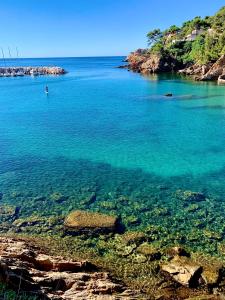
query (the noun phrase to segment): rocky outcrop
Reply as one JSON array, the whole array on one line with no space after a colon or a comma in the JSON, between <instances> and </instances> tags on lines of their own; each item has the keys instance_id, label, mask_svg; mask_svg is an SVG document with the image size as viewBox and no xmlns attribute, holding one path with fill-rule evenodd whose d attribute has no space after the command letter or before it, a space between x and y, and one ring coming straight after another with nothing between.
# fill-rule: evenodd
<instances>
[{"instance_id":1,"label":"rocky outcrop","mask_svg":"<svg viewBox=\"0 0 225 300\"><path fill-rule=\"evenodd\" d=\"M136 51L131 53L127 58L128 64L128 69L145 74L158 73L177 71L180 67L181 69L181 64L174 58L168 55L164 55L149 53L145 50L140 49Z\"/></svg>"},{"instance_id":2,"label":"rocky outcrop","mask_svg":"<svg viewBox=\"0 0 225 300\"><path fill-rule=\"evenodd\" d=\"M210 69L212 65L212 64L203 65L195 64L189 64L191 65L187 65L185 68L178 71L178 74L188 75L189 76L193 76L197 78L195 79L198 79L206 74Z\"/></svg>"},{"instance_id":3,"label":"rocky outcrop","mask_svg":"<svg viewBox=\"0 0 225 300\"><path fill-rule=\"evenodd\" d=\"M225 55L222 55L211 67L207 73L198 79L205 81L212 80L218 80L219 77L225 75Z\"/></svg>"},{"instance_id":4,"label":"rocky outcrop","mask_svg":"<svg viewBox=\"0 0 225 300\"><path fill-rule=\"evenodd\" d=\"M126 60L129 64L126 66L120 66L124 68L126 67L130 70L144 74L159 73L171 72L175 71L179 74L194 76L195 80L202 81L206 81L215 80L219 82L217 83L225 84L225 55L223 55L214 63L209 63L204 65L194 64L183 65L177 60L169 55L164 54L164 55L150 53L146 50L138 49L137 51L133 52L128 56Z\"/></svg>"},{"instance_id":5,"label":"rocky outcrop","mask_svg":"<svg viewBox=\"0 0 225 300\"><path fill-rule=\"evenodd\" d=\"M37 299L46 299L69 300L75 299L86 300L105 299L109 300L118 299L144 299L136 295L136 293L129 290L120 283L113 281L110 277L108 273L98 271L94 265L86 261L76 261L66 260L62 257L53 257L44 253L37 247L30 245L26 240L2 237L0 239L0 282L6 285L15 291L26 292L37 297Z\"/></svg>"},{"instance_id":6,"label":"rocky outcrop","mask_svg":"<svg viewBox=\"0 0 225 300\"><path fill-rule=\"evenodd\" d=\"M27 76L31 76L50 75L62 75L66 73L66 72L63 68L57 67L0 67L0 77L10 77Z\"/></svg>"},{"instance_id":7,"label":"rocky outcrop","mask_svg":"<svg viewBox=\"0 0 225 300\"><path fill-rule=\"evenodd\" d=\"M119 221L117 217L107 215L99 213L84 211L77 210L70 213L66 218L64 224L65 228L65 232L71 234L79 234L84 233L89 234L108 233L117 231L119 227Z\"/></svg>"},{"instance_id":8,"label":"rocky outcrop","mask_svg":"<svg viewBox=\"0 0 225 300\"><path fill-rule=\"evenodd\" d=\"M194 76L195 79L199 81L218 81L218 83L223 84L225 83L225 55L223 55L213 64L214 63L209 63L206 65L200 65L196 64L188 66L184 69L178 71L179 74L190 75Z\"/></svg>"}]
</instances>

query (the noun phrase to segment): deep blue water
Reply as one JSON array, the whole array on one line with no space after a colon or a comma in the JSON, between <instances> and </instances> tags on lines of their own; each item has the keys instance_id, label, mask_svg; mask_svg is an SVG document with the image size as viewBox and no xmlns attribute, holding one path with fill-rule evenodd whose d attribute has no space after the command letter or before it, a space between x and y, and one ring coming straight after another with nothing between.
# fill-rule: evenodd
<instances>
[{"instance_id":1,"label":"deep blue water","mask_svg":"<svg viewBox=\"0 0 225 300\"><path fill-rule=\"evenodd\" d=\"M179 221L175 222L177 204L174 201L173 194L177 189L199 191L203 191L212 197L213 207L207 204L201 210L211 207L210 216L215 215L213 220L219 224L224 213L222 207L213 205L224 201L223 197L225 190L225 87L212 83L199 83L179 77L166 75L146 77L115 67L122 64L123 57L103 57L99 58L73 58L27 59L12 61L6 61L7 65L56 65L66 69L68 74L61 76L26 77L20 78L0 78L0 191L4 194L3 201L28 207L25 213L42 212L52 205L57 213L65 213L75 208L84 208L116 213L128 216L140 217L139 225L161 222L178 229ZM48 196L54 192L59 192L69 197L67 203L54 205L47 201L42 210L35 201L37 196ZM81 204L84 196L94 191L99 195L95 203L89 205ZM169 212L168 216L163 216L163 220L155 219L151 211L157 208L167 208ZM130 196L129 205L123 205L118 202L122 195ZM167 98L163 95L169 91L175 95L171 98ZM46 83L49 87L49 96L44 93Z\"/></svg>"}]
</instances>

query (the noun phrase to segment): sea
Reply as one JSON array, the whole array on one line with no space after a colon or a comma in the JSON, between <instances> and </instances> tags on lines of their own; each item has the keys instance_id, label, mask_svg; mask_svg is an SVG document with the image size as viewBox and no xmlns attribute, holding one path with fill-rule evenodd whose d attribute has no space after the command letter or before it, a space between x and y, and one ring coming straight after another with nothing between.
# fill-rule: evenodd
<instances>
[{"instance_id":1,"label":"sea","mask_svg":"<svg viewBox=\"0 0 225 300\"><path fill-rule=\"evenodd\" d=\"M223 243L225 230L224 218L225 214L225 86L218 85L214 82L196 82L189 78L171 74L145 76L116 67L124 64L124 57L84 57L80 58L58 58L10 59L0 62L0 66L60 66L68 72L61 76L29 76L0 78L0 180L1 204L20 206L21 216L40 215L44 216L57 215L65 215L75 209L95 211L120 216L128 230L145 230L151 226L155 226L163 232L163 228L168 230L163 237L163 243L177 242L187 244L196 249L207 249L212 252L217 251L218 243ZM62 201L54 201L52 195L62 195ZM45 93L46 84L49 89L49 95ZM165 97L166 93L172 93L173 97ZM204 201L198 195L204 195ZM192 193L193 197L185 197Z\"/></svg>"}]
</instances>

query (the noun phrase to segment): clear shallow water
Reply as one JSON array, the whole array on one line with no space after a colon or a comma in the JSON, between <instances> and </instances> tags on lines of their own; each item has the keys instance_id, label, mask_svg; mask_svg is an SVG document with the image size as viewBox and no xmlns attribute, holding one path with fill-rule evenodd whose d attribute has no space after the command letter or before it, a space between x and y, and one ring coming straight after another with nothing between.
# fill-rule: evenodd
<instances>
[{"instance_id":1,"label":"clear shallow water","mask_svg":"<svg viewBox=\"0 0 225 300\"><path fill-rule=\"evenodd\" d=\"M21 215L29 215L35 213L46 215L53 214L66 214L72 209L89 209L120 214L128 227L144 228L150 224L163 225L166 229L170 228L174 238L176 232L179 240L191 233L193 226L197 226L196 231L197 240L201 244L201 229L224 232L222 222L225 211L224 193L225 189L225 87L209 83L198 83L178 77L164 76L155 76L145 77L115 67L121 64L123 57L109 58L67 58L45 59L27 59L16 62L8 60L7 65L56 65L64 68L70 73L57 77L52 76L15 78L0 78L0 190L4 195L2 201L21 206ZM200 203L197 209L188 211L174 195L177 189L204 192L211 200L206 203ZM52 193L60 193L66 196L66 200L62 203L53 202ZM98 196L93 204L85 200L93 191ZM171 91L175 97L167 98L162 95ZM45 95L44 90L46 83L49 87L49 96ZM199 244L191 237L186 239L191 243ZM203 243L209 243L214 251L210 238ZM45 196L41 203L36 198Z\"/></svg>"}]
</instances>

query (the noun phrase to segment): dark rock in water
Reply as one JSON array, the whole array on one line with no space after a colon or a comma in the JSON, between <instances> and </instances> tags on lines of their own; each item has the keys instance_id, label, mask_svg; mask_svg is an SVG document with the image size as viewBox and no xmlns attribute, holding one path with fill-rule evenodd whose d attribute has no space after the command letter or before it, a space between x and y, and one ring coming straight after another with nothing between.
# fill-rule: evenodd
<instances>
[{"instance_id":1,"label":"dark rock in water","mask_svg":"<svg viewBox=\"0 0 225 300\"><path fill-rule=\"evenodd\" d=\"M163 96L169 97L172 97L174 95L172 93L168 93Z\"/></svg>"},{"instance_id":2,"label":"dark rock in water","mask_svg":"<svg viewBox=\"0 0 225 300\"><path fill-rule=\"evenodd\" d=\"M206 200L206 196L202 193L190 191L187 191L177 190L175 194L177 198L182 200L186 202L197 202Z\"/></svg>"},{"instance_id":3,"label":"dark rock in water","mask_svg":"<svg viewBox=\"0 0 225 300\"><path fill-rule=\"evenodd\" d=\"M81 204L88 206L88 205L93 204L96 200L97 198L96 193L92 192L94 193L91 194L82 201L81 200Z\"/></svg>"},{"instance_id":4,"label":"dark rock in water","mask_svg":"<svg viewBox=\"0 0 225 300\"><path fill-rule=\"evenodd\" d=\"M10 221L14 221L16 218L19 212L19 207L6 205L2 205L4 206L0 206L0 222Z\"/></svg>"},{"instance_id":5,"label":"dark rock in water","mask_svg":"<svg viewBox=\"0 0 225 300\"><path fill-rule=\"evenodd\" d=\"M67 200L68 198L68 197L61 194L61 193L56 192L50 195L50 199L56 202L57 203L61 203Z\"/></svg>"},{"instance_id":6,"label":"dark rock in water","mask_svg":"<svg viewBox=\"0 0 225 300\"><path fill-rule=\"evenodd\" d=\"M119 219L116 217L103 214L94 212L81 211L77 210L70 213L66 218L64 222L65 230L66 233L77 235L76 234L88 233L86 234L106 233L115 232L119 230Z\"/></svg>"},{"instance_id":7,"label":"dark rock in water","mask_svg":"<svg viewBox=\"0 0 225 300\"><path fill-rule=\"evenodd\" d=\"M128 68L128 65L122 65L120 66L116 67L122 69Z\"/></svg>"},{"instance_id":8,"label":"dark rock in water","mask_svg":"<svg viewBox=\"0 0 225 300\"><path fill-rule=\"evenodd\" d=\"M202 272L202 267L198 265L189 259L182 257L177 256L168 263L161 266L162 271L169 273L172 278L179 283L184 286L191 287L198 287L199 285Z\"/></svg>"}]
</instances>

